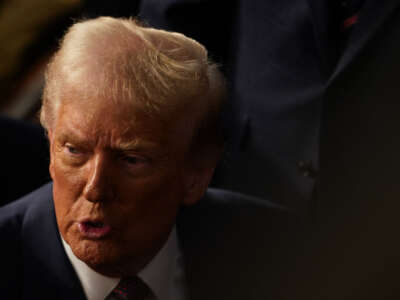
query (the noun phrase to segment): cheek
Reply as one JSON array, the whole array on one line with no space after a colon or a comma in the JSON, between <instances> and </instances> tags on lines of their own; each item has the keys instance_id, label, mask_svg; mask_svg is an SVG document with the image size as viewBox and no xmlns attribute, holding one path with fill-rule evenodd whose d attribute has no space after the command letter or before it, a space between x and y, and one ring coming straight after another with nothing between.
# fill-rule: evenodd
<instances>
[{"instance_id":1,"label":"cheek","mask_svg":"<svg viewBox=\"0 0 400 300\"><path fill-rule=\"evenodd\" d=\"M83 168L76 168L66 165L62 160L61 156L57 154L52 156L50 166L50 171L52 179L55 185L57 185L63 188L63 190L70 192L78 192L82 187L84 183L84 172Z\"/></svg>"},{"instance_id":2,"label":"cheek","mask_svg":"<svg viewBox=\"0 0 400 300\"><path fill-rule=\"evenodd\" d=\"M76 172L64 166L56 157L51 160L50 168L53 181L53 194L56 216L59 228L64 238L67 231L75 217L74 212L76 209L77 201L81 192L82 186L82 177Z\"/></svg>"},{"instance_id":3,"label":"cheek","mask_svg":"<svg viewBox=\"0 0 400 300\"><path fill-rule=\"evenodd\" d=\"M146 216L149 223L154 222L166 223L170 223L170 220L174 218L181 202L183 195L183 188L179 178L174 174L169 173L163 176L156 176L158 177L142 181L140 184L136 185L136 191L133 191L133 195L136 195L142 199L141 203L143 215ZM149 224L150 228L151 224Z\"/></svg>"},{"instance_id":4,"label":"cheek","mask_svg":"<svg viewBox=\"0 0 400 300\"><path fill-rule=\"evenodd\" d=\"M125 207L121 206L118 214L120 225L126 229L122 234L118 244L122 246L121 251L127 251L128 255L139 252L143 255L151 253L156 249L159 249L165 241L176 219L180 204L180 186L171 179L152 178L151 180L144 180L136 181L131 187L132 191L128 196Z\"/></svg>"}]
</instances>

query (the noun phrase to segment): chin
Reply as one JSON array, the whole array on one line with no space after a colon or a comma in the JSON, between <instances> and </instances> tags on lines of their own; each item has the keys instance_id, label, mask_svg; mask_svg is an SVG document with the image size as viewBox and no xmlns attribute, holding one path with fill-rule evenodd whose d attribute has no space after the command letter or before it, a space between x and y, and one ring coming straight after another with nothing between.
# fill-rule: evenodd
<instances>
[{"instance_id":1,"label":"chin","mask_svg":"<svg viewBox=\"0 0 400 300\"><path fill-rule=\"evenodd\" d=\"M82 240L76 243L71 243L70 246L75 256L86 264L95 271L103 275L110 277L120 277L134 275L144 267L145 263L140 262L141 259L129 257L119 248L107 241L102 241ZM126 251L125 246L124 249Z\"/></svg>"},{"instance_id":2,"label":"chin","mask_svg":"<svg viewBox=\"0 0 400 300\"><path fill-rule=\"evenodd\" d=\"M114 248L107 243L103 241L81 240L76 243L72 242L70 246L75 256L81 260L94 269L98 266L111 265L116 263L116 258L121 256L116 252Z\"/></svg>"}]
</instances>

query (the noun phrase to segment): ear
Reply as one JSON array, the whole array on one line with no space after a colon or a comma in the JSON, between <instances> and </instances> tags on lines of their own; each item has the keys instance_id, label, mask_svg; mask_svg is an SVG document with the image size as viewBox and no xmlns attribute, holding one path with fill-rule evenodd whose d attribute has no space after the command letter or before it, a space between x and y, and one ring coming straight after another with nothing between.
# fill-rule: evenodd
<instances>
[{"instance_id":1,"label":"ear","mask_svg":"<svg viewBox=\"0 0 400 300\"><path fill-rule=\"evenodd\" d=\"M215 167L203 166L205 167L200 167L190 170L184 174L183 173L183 177L185 188L185 195L183 200L183 204L188 206L192 205L196 203L201 199L205 192L212 178L214 171Z\"/></svg>"}]
</instances>

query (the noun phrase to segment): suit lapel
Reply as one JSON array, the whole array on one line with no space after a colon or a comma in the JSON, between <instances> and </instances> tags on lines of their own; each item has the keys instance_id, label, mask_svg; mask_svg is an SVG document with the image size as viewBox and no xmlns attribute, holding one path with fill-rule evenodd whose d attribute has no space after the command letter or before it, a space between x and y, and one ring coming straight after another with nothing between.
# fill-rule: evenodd
<instances>
[{"instance_id":1,"label":"suit lapel","mask_svg":"<svg viewBox=\"0 0 400 300\"><path fill-rule=\"evenodd\" d=\"M311 13L311 22L313 23L316 46L317 46L320 59L321 63L321 73L327 77L331 74L334 67L337 61L337 57L338 55L337 50L336 39L332 38L331 33L332 24L333 20L332 19L331 8L329 5L330 1L320 0L307 0Z\"/></svg>"},{"instance_id":2,"label":"suit lapel","mask_svg":"<svg viewBox=\"0 0 400 300\"><path fill-rule=\"evenodd\" d=\"M53 202L51 185L50 184L44 192L45 196L39 199L33 204L28 213L22 229L24 244L23 248L24 256L24 261L26 266L24 274L25 278L25 294L32 299L40 298L45 299L49 298L66 299L86 299L79 281L64 251L56 222Z\"/></svg>"},{"instance_id":3,"label":"suit lapel","mask_svg":"<svg viewBox=\"0 0 400 300\"><path fill-rule=\"evenodd\" d=\"M348 42L338 63L337 66L329 80L329 84L339 75L358 54L361 50L371 39L378 31L380 27L399 6L400 2L399 0L391 1L386 1L366 0L363 6L360 14L358 23L353 28L349 38Z\"/></svg>"}]
</instances>

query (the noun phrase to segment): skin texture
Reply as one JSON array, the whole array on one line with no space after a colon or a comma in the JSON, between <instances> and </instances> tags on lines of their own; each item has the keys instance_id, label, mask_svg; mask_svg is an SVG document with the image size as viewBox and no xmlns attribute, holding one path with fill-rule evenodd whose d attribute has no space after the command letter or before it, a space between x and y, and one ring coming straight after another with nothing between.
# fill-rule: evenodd
<instances>
[{"instance_id":1,"label":"skin texture","mask_svg":"<svg viewBox=\"0 0 400 300\"><path fill-rule=\"evenodd\" d=\"M75 255L96 271L105 275L117 277L135 274L142 269L164 244L174 224L180 206L194 204L202 195L212 174L212 170L203 171L195 170L187 160L188 145L194 130L186 120L181 120L167 126L152 118L140 116L126 104L118 104L102 99L80 99L78 93L72 100L64 101L59 108L56 120L49 132L51 162L50 171L54 184L53 193L57 222L61 235L70 246ZM87 219L99 221L111 226L111 231L106 236L99 238L88 237L79 229L79 223Z\"/></svg>"}]
</instances>

